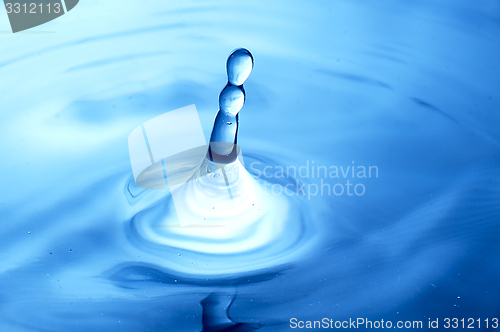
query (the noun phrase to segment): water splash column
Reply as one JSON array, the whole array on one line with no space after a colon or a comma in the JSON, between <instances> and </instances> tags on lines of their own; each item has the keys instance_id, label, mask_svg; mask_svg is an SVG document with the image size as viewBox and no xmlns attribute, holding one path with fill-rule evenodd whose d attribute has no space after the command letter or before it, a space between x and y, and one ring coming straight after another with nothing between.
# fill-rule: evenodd
<instances>
[{"instance_id":1,"label":"water splash column","mask_svg":"<svg viewBox=\"0 0 500 332\"><path fill-rule=\"evenodd\" d=\"M257 202L256 193L256 182L244 167L241 153L237 143L237 137L239 122L239 113L245 103L245 92L243 88L243 84L249 76L253 68L253 58L250 52L243 48L235 49L229 56L226 64L227 70L228 82L219 95L219 109L215 118L208 149L199 167L185 184L180 185L178 189L171 192L182 227L197 223L209 223L221 222L255 207Z\"/></svg>"},{"instance_id":2,"label":"water splash column","mask_svg":"<svg viewBox=\"0 0 500 332\"><path fill-rule=\"evenodd\" d=\"M226 158L232 154L237 154L237 136L239 124L239 113L243 106L245 101L245 92L243 84L249 76L253 68L253 55L246 49L240 48L233 51L228 58L226 67L228 78L228 82L219 95L219 110L216 116L210 140L208 155L209 159L213 162L228 160ZM229 161L234 161L234 158L229 158Z\"/></svg>"},{"instance_id":3,"label":"water splash column","mask_svg":"<svg viewBox=\"0 0 500 332\"><path fill-rule=\"evenodd\" d=\"M159 253L170 248L183 252L182 258L175 262L167 259L164 263L179 271L186 273L204 273L203 281L212 275L256 270L283 264L294 259L304 251L300 244L305 232L301 207L297 200L285 194L276 194L266 191L267 182L246 170L237 144L238 118L245 101L244 83L253 69L253 57L247 49L237 49L231 53L227 61L228 82L219 96L219 109L215 118L209 146L204 145L193 154L186 163L186 152L173 156L165 164L174 166L165 168L172 199L142 211L133 220L134 232L140 241L146 241L157 247ZM222 317L220 324L232 327L235 323L228 319L224 309L228 302L226 298L209 297L203 305L207 316ZM207 265L207 255L219 255ZM173 187L169 182L177 179L176 172L182 175ZM210 322L206 322L208 327L212 326Z\"/></svg>"}]
</instances>

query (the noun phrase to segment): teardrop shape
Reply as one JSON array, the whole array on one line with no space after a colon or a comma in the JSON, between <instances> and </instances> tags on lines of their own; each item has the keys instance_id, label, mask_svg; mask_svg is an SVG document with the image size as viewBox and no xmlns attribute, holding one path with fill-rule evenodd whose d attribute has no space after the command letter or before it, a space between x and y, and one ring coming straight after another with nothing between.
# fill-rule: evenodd
<instances>
[{"instance_id":1,"label":"teardrop shape","mask_svg":"<svg viewBox=\"0 0 500 332\"><path fill-rule=\"evenodd\" d=\"M253 68L253 56L248 50L243 48L240 48L233 51L229 57L227 61L227 69L228 81L233 85L239 86L243 84L249 76Z\"/></svg>"}]
</instances>

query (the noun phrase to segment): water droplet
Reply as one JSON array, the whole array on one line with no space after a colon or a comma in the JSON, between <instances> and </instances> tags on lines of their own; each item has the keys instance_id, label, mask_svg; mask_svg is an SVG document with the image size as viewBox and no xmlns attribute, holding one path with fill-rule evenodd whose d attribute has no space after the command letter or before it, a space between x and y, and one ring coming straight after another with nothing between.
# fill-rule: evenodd
<instances>
[{"instance_id":1,"label":"water droplet","mask_svg":"<svg viewBox=\"0 0 500 332\"><path fill-rule=\"evenodd\" d=\"M462 297L458 296L457 299L460 299Z\"/></svg>"},{"instance_id":2,"label":"water droplet","mask_svg":"<svg viewBox=\"0 0 500 332\"><path fill-rule=\"evenodd\" d=\"M249 76L253 68L253 57L251 53L247 50L243 48L240 48L233 51L229 57L226 65L229 83L233 84L238 86L243 84Z\"/></svg>"},{"instance_id":3,"label":"water droplet","mask_svg":"<svg viewBox=\"0 0 500 332\"><path fill-rule=\"evenodd\" d=\"M181 256L180 252L179 254L178 252L178 256Z\"/></svg>"},{"instance_id":4,"label":"water droplet","mask_svg":"<svg viewBox=\"0 0 500 332\"><path fill-rule=\"evenodd\" d=\"M179 281L176 279L173 281L176 283Z\"/></svg>"},{"instance_id":5,"label":"water droplet","mask_svg":"<svg viewBox=\"0 0 500 332\"><path fill-rule=\"evenodd\" d=\"M245 101L245 92L242 85L251 73L253 66L253 57L249 51L241 48L232 52L227 61L227 66L228 82L219 95L219 111L216 116L210 140L210 151L218 155L229 155L232 151L234 146L237 142L238 114L242 108ZM228 146L224 143L230 143Z\"/></svg>"},{"instance_id":6,"label":"water droplet","mask_svg":"<svg viewBox=\"0 0 500 332\"><path fill-rule=\"evenodd\" d=\"M228 115L236 115L242 108L244 104L245 98L245 93L243 87L227 84L225 88L221 92L219 96L219 106L221 111Z\"/></svg>"},{"instance_id":7,"label":"water droplet","mask_svg":"<svg viewBox=\"0 0 500 332\"><path fill-rule=\"evenodd\" d=\"M28 234L31 234L30 230L29 232L28 230Z\"/></svg>"}]
</instances>

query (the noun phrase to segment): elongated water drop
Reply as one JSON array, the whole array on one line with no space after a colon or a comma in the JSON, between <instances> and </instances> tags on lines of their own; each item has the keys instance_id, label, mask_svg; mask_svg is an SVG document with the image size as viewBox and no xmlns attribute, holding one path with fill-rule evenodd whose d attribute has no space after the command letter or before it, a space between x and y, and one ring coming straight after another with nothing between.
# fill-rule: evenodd
<instances>
[{"instance_id":1,"label":"elongated water drop","mask_svg":"<svg viewBox=\"0 0 500 332\"><path fill-rule=\"evenodd\" d=\"M246 80L250 74L253 68L253 56L248 50L243 48L240 48L233 51L227 60L227 64L228 82L233 85L239 86L243 84Z\"/></svg>"},{"instance_id":2,"label":"elongated water drop","mask_svg":"<svg viewBox=\"0 0 500 332\"><path fill-rule=\"evenodd\" d=\"M212 161L215 155L228 156L234 149L237 143L237 135L239 124L239 119L238 114L245 102L245 92L242 85L251 73L253 66L253 58L250 52L243 47L232 52L227 61L227 68L228 82L222 91L219 96L219 110L215 119L210 141L209 156Z\"/></svg>"}]
</instances>

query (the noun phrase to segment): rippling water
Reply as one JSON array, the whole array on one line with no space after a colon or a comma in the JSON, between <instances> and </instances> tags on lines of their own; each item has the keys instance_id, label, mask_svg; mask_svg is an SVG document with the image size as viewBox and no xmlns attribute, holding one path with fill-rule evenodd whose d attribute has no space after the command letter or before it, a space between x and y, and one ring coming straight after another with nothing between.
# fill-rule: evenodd
<instances>
[{"instance_id":1,"label":"rippling water","mask_svg":"<svg viewBox=\"0 0 500 332\"><path fill-rule=\"evenodd\" d=\"M448 317L489 319L500 316L499 257L500 177L500 93L500 2L491 0L482 2L450 1L326 1L298 4L287 1L267 2L125 2L83 1L67 15L32 30L11 35L6 16L1 21L0 85L2 177L0 245L0 328L6 331L202 331L214 331L231 323L224 312L229 304L233 330L286 331L293 316L301 320L368 318L374 320L423 320ZM194 103L197 107L205 136L209 138L218 105L218 95L226 83L225 59L237 46L250 49L255 59L255 68L245 84L246 103L240 114L239 142L250 178L268 191L257 193L266 206L254 234L264 234L258 241L187 243L180 228L165 228L164 219L175 216L169 190L145 190L134 185L126 138L137 125L166 112ZM337 168L339 177L313 176L312 166L325 166L329 173ZM344 190L341 195L312 193L326 184ZM276 174L282 168L310 170L308 176ZM287 186L294 195L272 195L272 190ZM357 171L372 166L371 177L358 177ZM204 235L203 229L193 227L191 231ZM355 176L345 170L356 166ZM352 184L348 195L346 181Z\"/></svg>"}]
</instances>

